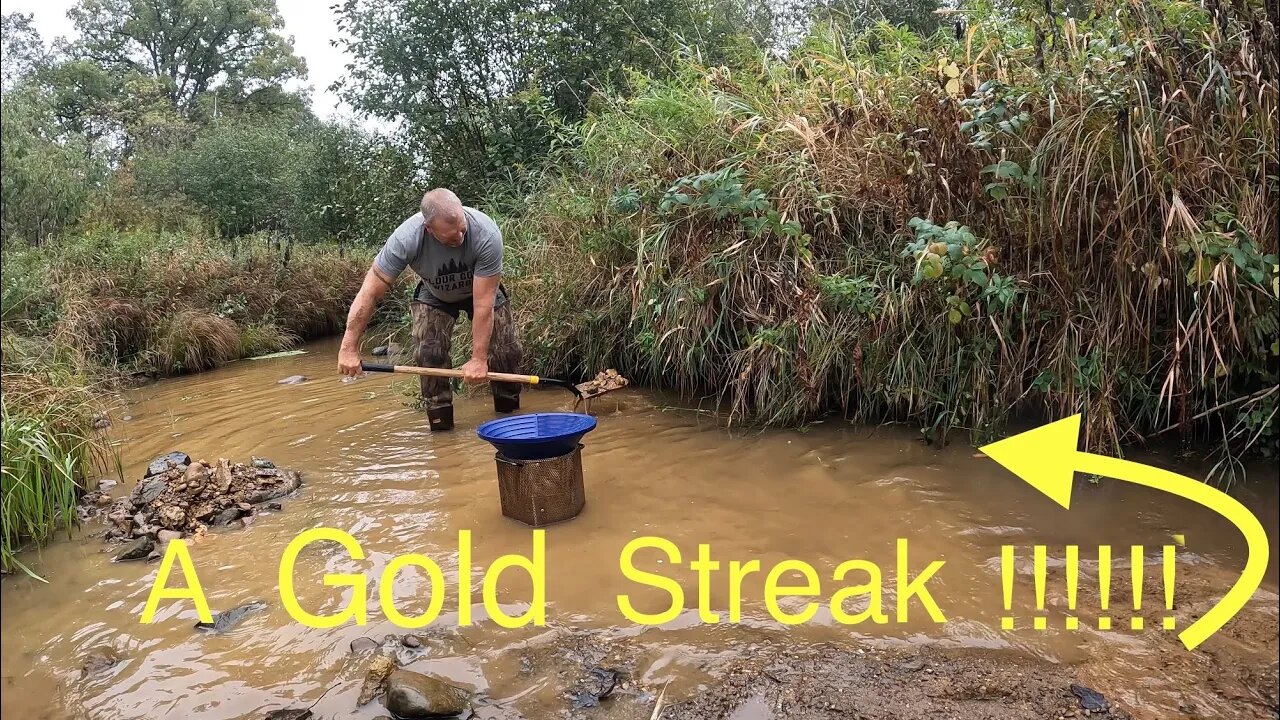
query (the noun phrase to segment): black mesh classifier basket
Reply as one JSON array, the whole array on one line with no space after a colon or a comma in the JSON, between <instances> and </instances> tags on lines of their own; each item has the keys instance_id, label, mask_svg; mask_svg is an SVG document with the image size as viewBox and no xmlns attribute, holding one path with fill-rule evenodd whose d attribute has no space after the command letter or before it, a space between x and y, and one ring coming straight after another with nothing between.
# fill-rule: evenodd
<instances>
[{"instance_id":1,"label":"black mesh classifier basket","mask_svg":"<svg viewBox=\"0 0 1280 720\"><path fill-rule=\"evenodd\" d=\"M584 445L580 444L571 452L557 457L533 460L511 459L500 453L496 453L497 469L502 514L533 527L542 527L576 517L585 506L585 497L581 454Z\"/></svg>"}]
</instances>

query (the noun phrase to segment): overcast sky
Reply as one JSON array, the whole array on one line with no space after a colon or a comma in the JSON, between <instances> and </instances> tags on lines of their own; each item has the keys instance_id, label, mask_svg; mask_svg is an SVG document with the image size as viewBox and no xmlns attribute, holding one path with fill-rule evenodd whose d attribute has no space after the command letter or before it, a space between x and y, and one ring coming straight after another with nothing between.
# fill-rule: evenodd
<instances>
[{"instance_id":1,"label":"overcast sky","mask_svg":"<svg viewBox=\"0 0 1280 720\"><path fill-rule=\"evenodd\" d=\"M314 112L326 120L335 114L350 116L353 112L326 88L343 73L348 57L328 44L337 35L337 24L330 6L334 0L276 0L285 24L283 35L292 36L296 53L305 59L308 69L308 79L289 85L293 87L311 86ZM0 6L4 13L17 12L33 14L35 24L46 44L60 36L71 38L76 34L66 12L76 4L76 0L0 0Z\"/></svg>"}]
</instances>

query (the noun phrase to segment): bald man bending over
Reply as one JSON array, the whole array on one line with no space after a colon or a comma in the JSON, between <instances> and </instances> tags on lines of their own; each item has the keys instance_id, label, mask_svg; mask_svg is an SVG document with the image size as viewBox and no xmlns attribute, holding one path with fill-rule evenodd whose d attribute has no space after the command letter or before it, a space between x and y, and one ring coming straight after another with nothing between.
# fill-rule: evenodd
<instances>
[{"instance_id":1,"label":"bald man bending over","mask_svg":"<svg viewBox=\"0 0 1280 720\"><path fill-rule=\"evenodd\" d=\"M522 356L505 291L501 284L503 246L501 233L495 222L481 211L465 206L453 192L439 187L423 195L420 212L408 218L392 233L376 257L350 310L338 358L340 374L352 376L360 374L360 340L376 307L396 278L408 267L420 278L411 307L416 364L429 367L451 367L451 338L459 312L467 312L472 324L471 357L461 368L468 384L484 383L487 372L517 372ZM449 378L420 377L420 388L432 430L447 430L453 427L452 391ZM520 384L494 382L492 388L495 412L511 412L519 408Z\"/></svg>"}]
</instances>

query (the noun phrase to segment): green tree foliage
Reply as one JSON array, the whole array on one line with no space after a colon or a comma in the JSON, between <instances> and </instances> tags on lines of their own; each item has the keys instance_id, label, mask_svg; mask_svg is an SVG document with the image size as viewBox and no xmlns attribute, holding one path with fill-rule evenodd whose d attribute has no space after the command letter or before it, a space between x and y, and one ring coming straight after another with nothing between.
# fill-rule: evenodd
<instances>
[{"instance_id":1,"label":"green tree foliage","mask_svg":"<svg viewBox=\"0 0 1280 720\"><path fill-rule=\"evenodd\" d=\"M346 242L382 242L394 224L417 210L419 198L426 188L410 155L390 138L347 124L334 124L318 127L311 137L315 140L314 167L302 180L307 186L302 193L312 212L317 213L317 233Z\"/></svg>"},{"instance_id":2,"label":"green tree foliage","mask_svg":"<svg viewBox=\"0 0 1280 720\"><path fill-rule=\"evenodd\" d=\"M68 13L81 35L78 56L96 63L116 77L136 75L159 80L170 103L177 111L190 111L199 97L221 86L229 98L245 96L265 87L278 86L290 78L305 76L305 63L293 53L292 42L278 32L284 26L274 0L82 0Z\"/></svg>"},{"instance_id":3,"label":"green tree foliage","mask_svg":"<svg viewBox=\"0 0 1280 720\"><path fill-rule=\"evenodd\" d=\"M297 196L306 173L311 168L314 146L283 124L234 119L216 123L197 131L189 142L166 150L141 152L133 165L139 186L146 194L163 195L178 192L202 209L216 222L224 235L236 236L264 230L291 231L306 230L307 222L305 205Z\"/></svg>"},{"instance_id":4,"label":"green tree foliage","mask_svg":"<svg viewBox=\"0 0 1280 720\"><path fill-rule=\"evenodd\" d=\"M487 183L538 160L551 144L552 115L573 121L585 116L589 97L596 88L624 88L629 70L665 75L672 51L687 45L715 53L737 34L768 38L772 19L766 8L731 0L701 3L666 0L608 1L556 0L548 4L519 0L497 0L426 2L419 0L347 0L338 7L344 47L355 58L344 84L345 97L354 106L382 119L402 121L410 146L423 158L433 184L451 185L470 196L481 192Z\"/></svg>"},{"instance_id":5,"label":"green tree foliage","mask_svg":"<svg viewBox=\"0 0 1280 720\"><path fill-rule=\"evenodd\" d=\"M177 194L211 218L226 237L266 231L308 240L324 238L371 241L384 239L388 228L415 210L418 192L409 185L415 168L407 155L387 139L348 125L327 125L313 119L297 123L288 117L267 118L250 115L217 121L196 131L188 142L154 146L139 153L131 167L140 194L160 202Z\"/></svg>"},{"instance_id":6,"label":"green tree foliage","mask_svg":"<svg viewBox=\"0 0 1280 720\"><path fill-rule=\"evenodd\" d=\"M22 81L30 76L37 70L47 65L49 61L49 53L33 23L33 14L5 13L0 21L0 85L6 91L13 89Z\"/></svg>"},{"instance_id":7,"label":"green tree foliage","mask_svg":"<svg viewBox=\"0 0 1280 720\"><path fill-rule=\"evenodd\" d=\"M3 180L0 184L0 216L5 240L17 238L33 243L40 241L78 219L85 208L91 191L104 175L105 167L91 154L88 140L80 134L62 132L49 105L34 87L5 92L0 104Z\"/></svg>"}]
</instances>

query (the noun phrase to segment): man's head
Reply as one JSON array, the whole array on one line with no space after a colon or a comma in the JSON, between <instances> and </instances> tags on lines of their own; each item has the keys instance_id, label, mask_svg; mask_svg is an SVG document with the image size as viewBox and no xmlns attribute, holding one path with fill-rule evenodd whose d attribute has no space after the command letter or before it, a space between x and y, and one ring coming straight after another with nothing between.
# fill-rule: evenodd
<instances>
[{"instance_id":1,"label":"man's head","mask_svg":"<svg viewBox=\"0 0 1280 720\"><path fill-rule=\"evenodd\" d=\"M437 188L427 192L423 197L421 203L421 211L428 230L435 239L445 245L452 247L458 247L463 243L466 227L466 219L461 201L453 192L445 188Z\"/></svg>"}]
</instances>

